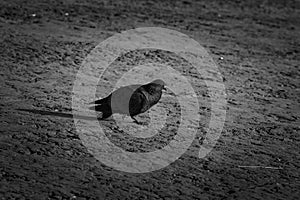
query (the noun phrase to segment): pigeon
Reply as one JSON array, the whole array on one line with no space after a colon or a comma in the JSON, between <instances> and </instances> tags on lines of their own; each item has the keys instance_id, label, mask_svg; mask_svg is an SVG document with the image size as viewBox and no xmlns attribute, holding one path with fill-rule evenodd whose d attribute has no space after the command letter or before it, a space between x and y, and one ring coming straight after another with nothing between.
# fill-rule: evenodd
<instances>
[{"instance_id":1,"label":"pigeon","mask_svg":"<svg viewBox=\"0 0 300 200\"><path fill-rule=\"evenodd\" d=\"M157 79L153 81L144 85L140 85L138 84L125 86L118 89L114 91L106 97L95 101L89 104L95 104L95 106L89 108L93 110L103 113L101 119L105 119L109 117L114 113L129 115L133 119L135 123L140 124L134 116L145 112L153 106L158 103L161 98L162 94L162 90L166 90L165 85L166 85L164 81L160 79Z\"/></svg>"}]
</instances>

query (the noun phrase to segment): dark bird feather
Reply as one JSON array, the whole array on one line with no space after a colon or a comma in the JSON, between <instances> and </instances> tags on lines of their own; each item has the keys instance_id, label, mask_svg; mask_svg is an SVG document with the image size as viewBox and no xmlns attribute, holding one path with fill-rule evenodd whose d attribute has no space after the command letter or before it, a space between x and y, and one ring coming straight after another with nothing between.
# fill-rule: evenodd
<instances>
[{"instance_id":1,"label":"dark bird feather","mask_svg":"<svg viewBox=\"0 0 300 200\"><path fill-rule=\"evenodd\" d=\"M104 98L90 103L96 105L89 108L102 113L102 119L110 117L113 113L117 113L129 115L134 121L138 123L138 121L133 117L148 110L153 106L158 103L162 95L162 92L165 88L165 83L161 79L157 79L145 85L130 85L122 87L112 92L111 94Z\"/></svg>"}]
</instances>

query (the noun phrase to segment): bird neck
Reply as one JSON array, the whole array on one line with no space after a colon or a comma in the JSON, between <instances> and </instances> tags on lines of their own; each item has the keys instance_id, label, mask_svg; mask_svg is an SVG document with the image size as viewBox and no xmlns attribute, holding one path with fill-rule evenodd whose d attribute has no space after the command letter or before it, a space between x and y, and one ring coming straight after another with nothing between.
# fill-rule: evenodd
<instances>
[{"instance_id":1,"label":"bird neck","mask_svg":"<svg viewBox=\"0 0 300 200\"><path fill-rule=\"evenodd\" d=\"M153 91L153 93L151 93L149 92L150 95L148 97L149 103L150 101L153 105L157 103L161 97L162 96L162 92L160 91Z\"/></svg>"}]
</instances>

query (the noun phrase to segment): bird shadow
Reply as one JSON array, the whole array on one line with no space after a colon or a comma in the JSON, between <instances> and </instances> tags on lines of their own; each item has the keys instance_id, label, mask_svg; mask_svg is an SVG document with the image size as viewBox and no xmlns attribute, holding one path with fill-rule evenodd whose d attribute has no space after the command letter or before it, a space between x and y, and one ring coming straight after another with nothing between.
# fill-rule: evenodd
<instances>
[{"instance_id":1,"label":"bird shadow","mask_svg":"<svg viewBox=\"0 0 300 200\"><path fill-rule=\"evenodd\" d=\"M36 114L52 116L55 116L65 118L70 118L74 119L72 118L87 120L95 121L96 120L100 120L94 117L78 115L73 116L75 115L68 113L57 112L49 111L48 111L32 109L17 109L17 110L31 113Z\"/></svg>"}]
</instances>

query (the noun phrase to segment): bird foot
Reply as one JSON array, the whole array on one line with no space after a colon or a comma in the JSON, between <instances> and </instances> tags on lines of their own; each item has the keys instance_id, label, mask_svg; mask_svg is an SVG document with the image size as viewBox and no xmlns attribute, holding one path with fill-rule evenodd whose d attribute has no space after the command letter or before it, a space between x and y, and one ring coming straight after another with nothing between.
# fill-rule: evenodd
<instances>
[{"instance_id":1,"label":"bird foot","mask_svg":"<svg viewBox=\"0 0 300 200\"><path fill-rule=\"evenodd\" d=\"M131 117L134 121L133 122L139 125L147 125L147 123L138 121L138 120L133 117Z\"/></svg>"},{"instance_id":2,"label":"bird foot","mask_svg":"<svg viewBox=\"0 0 300 200\"><path fill-rule=\"evenodd\" d=\"M149 125L145 122L134 121L134 123L138 124L139 125Z\"/></svg>"}]
</instances>

